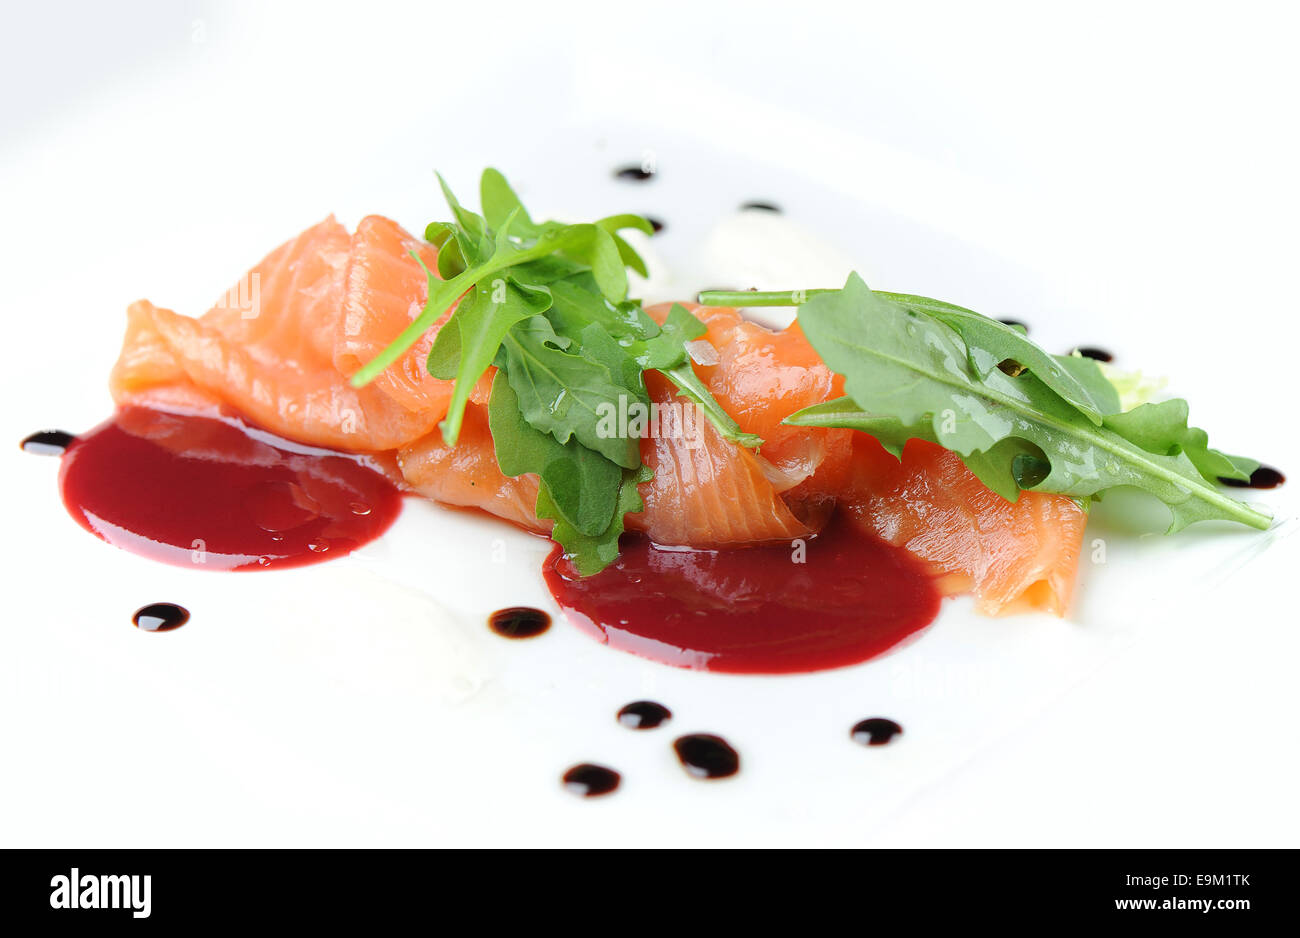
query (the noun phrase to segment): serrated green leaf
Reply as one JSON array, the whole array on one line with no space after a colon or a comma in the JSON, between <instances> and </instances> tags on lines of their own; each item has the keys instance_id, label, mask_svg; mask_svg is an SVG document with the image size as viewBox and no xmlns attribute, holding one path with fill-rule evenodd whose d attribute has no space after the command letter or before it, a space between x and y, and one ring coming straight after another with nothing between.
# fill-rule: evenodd
<instances>
[{"instance_id":1,"label":"serrated green leaf","mask_svg":"<svg viewBox=\"0 0 1300 938\"><path fill-rule=\"evenodd\" d=\"M514 232L524 238L535 238L539 233L539 227L531 219L514 191L501 173L492 167L484 170L480 182L480 203L487 226L494 231L501 228L505 220L513 211L517 216L513 225Z\"/></svg>"},{"instance_id":2,"label":"serrated green leaf","mask_svg":"<svg viewBox=\"0 0 1300 938\"><path fill-rule=\"evenodd\" d=\"M459 229L454 231L464 250L466 259L471 263L481 263L489 252L490 242L487 225L483 217L463 207L456 198L441 174L435 174L445 199L452 211Z\"/></svg>"},{"instance_id":3,"label":"serrated green leaf","mask_svg":"<svg viewBox=\"0 0 1300 938\"><path fill-rule=\"evenodd\" d=\"M638 273L643 278L649 276L644 260L618 232L623 229L634 228L648 235L653 235L654 229L649 220L640 215L622 214L601 219L595 223L610 234L617 248L622 264Z\"/></svg>"},{"instance_id":4,"label":"serrated green leaf","mask_svg":"<svg viewBox=\"0 0 1300 938\"><path fill-rule=\"evenodd\" d=\"M595 227L589 261L597 285L606 297L616 302L620 302L626 299L628 290L626 271L622 257L612 235L602 228Z\"/></svg>"},{"instance_id":5,"label":"serrated green leaf","mask_svg":"<svg viewBox=\"0 0 1300 938\"><path fill-rule=\"evenodd\" d=\"M440 425L445 442L454 446L458 438L465 408L475 384L492 362L511 328L517 323L543 312L551 303L550 295L545 289L518 284L507 276L479 282L439 332L430 351L428 365L434 375L446 374L448 362L456 357L455 385L447 416ZM455 330L454 335L442 338L450 330Z\"/></svg>"},{"instance_id":6,"label":"serrated green leaf","mask_svg":"<svg viewBox=\"0 0 1300 938\"><path fill-rule=\"evenodd\" d=\"M575 533L597 538L608 529L618 504L622 470L603 456L584 447L576 441L561 445L552 435L537 430L523 418L517 398L505 377L499 372L493 380L488 417L498 463L504 475L515 477L528 473L536 473L540 478L539 504L546 492L547 514L538 516L562 521Z\"/></svg>"},{"instance_id":7,"label":"serrated green leaf","mask_svg":"<svg viewBox=\"0 0 1300 938\"><path fill-rule=\"evenodd\" d=\"M1170 455L1151 453L1105 426L1096 426L1031 372L1013 378L995 367L981 376L957 331L913 306L902 306L872 292L855 273L841 291L815 296L799 309L799 324L828 367L845 376L847 394L868 413L894 417L910 427L928 421L937 442L964 457L977 453L990 453L1002 439L1017 437L1037 446L1051 465L1049 474L1034 490L1085 497L1115 486L1131 485L1162 499L1173 513L1171 532L1199 520L1224 519L1267 528L1268 517L1208 486L1185 453Z\"/></svg>"},{"instance_id":8,"label":"serrated green leaf","mask_svg":"<svg viewBox=\"0 0 1300 938\"><path fill-rule=\"evenodd\" d=\"M679 394L685 397L701 409L723 438L742 446L753 448L761 446L763 439L757 435L743 431L733 418L723 410L716 400L700 380L689 363L683 363L673 368L661 371L675 386Z\"/></svg>"},{"instance_id":9,"label":"serrated green leaf","mask_svg":"<svg viewBox=\"0 0 1300 938\"><path fill-rule=\"evenodd\" d=\"M539 490L536 510L539 518L551 518L556 521L551 535L564 549L580 575L587 576L598 572L617 559L619 551L619 539L625 528L625 515L644 511L644 503L637 488L638 484L651 480L654 471L642 464L638 469L624 469L620 483L613 518L603 531L593 535L579 531L563 518L547 489Z\"/></svg>"},{"instance_id":10,"label":"serrated green leaf","mask_svg":"<svg viewBox=\"0 0 1300 938\"><path fill-rule=\"evenodd\" d=\"M659 334L635 345L634 354L642 367L664 371L672 369L688 361L689 357L684 343L697 339L707 331L707 326L681 304L674 304L660 329Z\"/></svg>"},{"instance_id":11,"label":"serrated green leaf","mask_svg":"<svg viewBox=\"0 0 1300 938\"><path fill-rule=\"evenodd\" d=\"M583 356L564 351L560 346L560 340L546 317L535 316L511 327L502 344L509 383L516 395L521 412L529 424L540 431L552 434L559 443L566 443L572 438L624 468L634 468L641 463L638 440L604 433L607 407L627 406L627 390L615 380L606 366Z\"/></svg>"},{"instance_id":12,"label":"serrated green leaf","mask_svg":"<svg viewBox=\"0 0 1300 938\"><path fill-rule=\"evenodd\" d=\"M871 435L889 452L897 458L901 458L905 444L913 438L939 444L931 422L926 419L915 425L907 425L897 418L872 414L865 411L850 398L843 397L805 408L782 422L794 426L856 429ZM1017 502L1023 486L1023 474L1015 468L1027 459L1042 460L1042 451L1027 441L1012 437L1002 440L986 452L976 452L964 457L963 461L986 487L1012 502Z\"/></svg>"},{"instance_id":13,"label":"serrated green leaf","mask_svg":"<svg viewBox=\"0 0 1300 938\"><path fill-rule=\"evenodd\" d=\"M1080 381L1072 368L1064 366L1059 358L1046 352L1028 339L1025 333L1018 329L960 306L921 296L881 292L877 295L907 308L917 310L950 327L963 340L971 365L982 379L1008 360L1015 362L1034 374L1063 399L1077 408L1095 424L1100 425L1110 398L1116 396L1108 385L1101 401L1096 398L1097 386Z\"/></svg>"},{"instance_id":14,"label":"serrated green leaf","mask_svg":"<svg viewBox=\"0 0 1300 938\"><path fill-rule=\"evenodd\" d=\"M1098 361L1076 354L1061 356L1055 355L1051 357L1086 389L1089 395L1096 404L1103 417L1119 413L1123 410L1119 393L1113 383L1107 378Z\"/></svg>"},{"instance_id":15,"label":"serrated green leaf","mask_svg":"<svg viewBox=\"0 0 1300 938\"><path fill-rule=\"evenodd\" d=\"M648 401L642 373L643 369L612 336L598 323L590 323L580 333L578 346L580 355L606 367L615 381L627 391L629 399L644 402Z\"/></svg>"},{"instance_id":16,"label":"serrated green leaf","mask_svg":"<svg viewBox=\"0 0 1300 938\"><path fill-rule=\"evenodd\" d=\"M1208 434L1202 429L1188 426L1188 403L1182 399L1173 399L1164 402L1143 404L1125 413L1106 417L1105 425L1149 452L1173 455L1183 452L1204 478L1212 483L1223 477L1247 482L1259 463L1244 457L1230 456L1208 447Z\"/></svg>"}]
</instances>

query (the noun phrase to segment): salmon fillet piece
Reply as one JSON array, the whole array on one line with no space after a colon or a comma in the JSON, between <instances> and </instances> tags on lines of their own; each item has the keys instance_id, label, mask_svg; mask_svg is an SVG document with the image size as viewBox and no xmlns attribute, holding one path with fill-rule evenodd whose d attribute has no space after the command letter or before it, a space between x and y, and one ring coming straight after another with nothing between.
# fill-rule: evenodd
<instances>
[{"instance_id":1,"label":"salmon fillet piece","mask_svg":"<svg viewBox=\"0 0 1300 938\"><path fill-rule=\"evenodd\" d=\"M196 320L141 300L130 307L122 352L109 384L116 404L153 404L159 406L228 406L261 426L288 439L347 450L370 451L394 449L429 432L444 415L435 408L413 411L392 395L399 379L354 390L335 364L339 337L348 335L343 322L353 238L331 217L276 249L258 264L209 311ZM378 332L392 323L395 314L405 317L413 300L423 305L424 276L415 260L406 256L404 263L419 275L416 294L401 298L364 279L351 290L353 308L365 304Z\"/></svg>"},{"instance_id":2,"label":"salmon fillet piece","mask_svg":"<svg viewBox=\"0 0 1300 938\"><path fill-rule=\"evenodd\" d=\"M368 216L361 221L352 237L338 334L333 349L333 363L340 373L349 378L386 348L422 312L427 298L427 274L410 256L415 253L429 270L436 270L437 250L431 245L411 235L394 222L381 216ZM428 354L438 330L452 316L452 308L391 366L371 383L409 411L427 414L441 420L448 410L454 382L433 378L425 368Z\"/></svg>"},{"instance_id":3,"label":"salmon fillet piece","mask_svg":"<svg viewBox=\"0 0 1300 938\"><path fill-rule=\"evenodd\" d=\"M823 485L807 485L795 500L843 481L852 457L852 430L785 426L784 418L799 410L843 395L843 380L824 364L796 324L778 332L744 319L736 309L682 304L704 322L708 330L702 338L714 348L718 361L713 365L695 364L693 369L725 411L737 422L743 431L762 437L761 464L777 491L784 493L807 483L816 473L823 473ZM646 308L649 315L662 324L673 304L659 304Z\"/></svg>"},{"instance_id":4,"label":"salmon fillet piece","mask_svg":"<svg viewBox=\"0 0 1300 938\"><path fill-rule=\"evenodd\" d=\"M900 462L865 433L855 442L855 479L840 504L858 526L927 562L935 572L941 589L948 594L974 592L978 611L994 615L1039 609L1062 615L1067 611L1073 591L1087 516L1075 500L1067 496L1025 491L1014 504L986 488L955 454L935 444L917 439L906 442Z\"/></svg>"},{"instance_id":5,"label":"salmon fillet piece","mask_svg":"<svg viewBox=\"0 0 1300 938\"><path fill-rule=\"evenodd\" d=\"M662 434L641 440L642 461L654 470L654 477L638 487L646 506L644 513L627 517L629 529L642 531L659 545L720 547L771 542L809 536L819 529L825 517L812 524L798 518L782 499L754 452L726 441L708 420L701 418L693 422L691 434ZM659 374L648 372L644 375L652 402L690 406L673 392L673 386Z\"/></svg>"},{"instance_id":6,"label":"salmon fillet piece","mask_svg":"<svg viewBox=\"0 0 1300 938\"><path fill-rule=\"evenodd\" d=\"M468 404L456 447L449 447L437 430L398 451L398 465L407 484L418 494L450 506L480 509L525 529L540 533L549 533L553 522L536 518L535 507L539 484L537 476L528 474L515 478L505 476L499 468L487 419L486 400Z\"/></svg>"}]
</instances>

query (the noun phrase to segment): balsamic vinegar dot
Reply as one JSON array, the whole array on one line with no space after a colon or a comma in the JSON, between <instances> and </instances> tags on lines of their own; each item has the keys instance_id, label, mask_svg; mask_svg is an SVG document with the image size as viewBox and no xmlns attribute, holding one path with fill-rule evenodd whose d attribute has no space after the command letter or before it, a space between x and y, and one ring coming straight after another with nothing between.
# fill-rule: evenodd
<instances>
[{"instance_id":1,"label":"balsamic vinegar dot","mask_svg":"<svg viewBox=\"0 0 1300 938\"><path fill-rule=\"evenodd\" d=\"M1073 352L1083 357L1102 362L1110 362L1114 360L1114 355L1108 351L1099 347L1087 346L1083 346L1074 348Z\"/></svg>"},{"instance_id":2,"label":"balsamic vinegar dot","mask_svg":"<svg viewBox=\"0 0 1300 938\"><path fill-rule=\"evenodd\" d=\"M781 213L782 209L774 203L766 201L749 201L741 204L741 211L747 210L762 211L776 213Z\"/></svg>"},{"instance_id":3,"label":"balsamic vinegar dot","mask_svg":"<svg viewBox=\"0 0 1300 938\"><path fill-rule=\"evenodd\" d=\"M1227 486L1242 488L1265 489L1271 489L1282 485L1286 480L1284 474L1275 468L1261 464L1251 475L1248 481L1223 477L1218 478L1220 483Z\"/></svg>"},{"instance_id":4,"label":"balsamic vinegar dot","mask_svg":"<svg viewBox=\"0 0 1300 938\"><path fill-rule=\"evenodd\" d=\"M618 711L617 718L620 724L633 730L646 730L656 728L671 719L671 711L661 704L651 701L636 701L626 705Z\"/></svg>"},{"instance_id":5,"label":"balsamic vinegar dot","mask_svg":"<svg viewBox=\"0 0 1300 938\"><path fill-rule=\"evenodd\" d=\"M26 452L38 455L61 455L77 439L73 435L61 430L47 430L34 433L25 438L21 443L21 448Z\"/></svg>"},{"instance_id":6,"label":"balsamic vinegar dot","mask_svg":"<svg viewBox=\"0 0 1300 938\"><path fill-rule=\"evenodd\" d=\"M679 760L689 775L701 779L715 779L733 776L739 771L740 757L736 750L723 738L712 734L690 734L675 739L673 746Z\"/></svg>"},{"instance_id":7,"label":"balsamic vinegar dot","mask_svg":"<svg viewBox=\"0 0 1300 938\"><path fill-rule=\"evenodd\" d=\"M897 722L884 718L876 717L863 720L854 725L850 733L851 738L856 742L868 746L876 746L885 745L903 733L903 728Z\"/></svg>"},{"instance_id":8,"label":"balsamic vinegar dot","mask_svg":"<svg viewBox=\"0 0 1300 938\"><path fill-rule=\"evenodd\" d=\"M173 630L180 627L188 622L190 615L189 611L178 605L170 603L153 603L145 606L136 611L133 616L133 622L141 631L160 632Z\"/></svg>"},{"instance_id":9,"label":"balsamic vinegar dot","mask_svg":"<svg viewBox=\"0 0 1300 938\"><path fill-rule=\"evenodd\" d=\"M622 777L617 771L597 764L581 763L568 769L562 776L562 783L566 790L580 797L595 797L609 794L618 788Z\"/></svg>"},{"instance_id":10,"label":"balsamic vinegar dot","mask_svg":"<svg viewBox=\"0 0 1300 938\"><path fill-rule=\"evenodd\" d=\"M500 636L513 639L522 639L534 637L543 633L549 629L551 622L550 616L542 610L530 607L508 607L492 613L488 620L489 627Z\"/></svg>"},{"instance_id":11,"label":"balsamic vinegar dot","mask_svg":"<svg viewBox=\"0 0 1300 938\"><path fill-rule=\"evenodd\" d=\"M648 216L644 216L650 225L654 234L657 234L661 232L665 229L665 223L661 220L655 217L646 215Z\"/></svg>"},{"instance_id":12,"label":"balsamic vinegar dot","mask_svg":"<svg viewBox=\"0 0 1300 938\"><path fill-rule=\"evenodd\" d=\"M652 169L648 169L642 165L636 164L622 167L616 170L614 174L617 179L628 181L643 182L652 179L655 174Z\"/></svg>"}]
</instances>

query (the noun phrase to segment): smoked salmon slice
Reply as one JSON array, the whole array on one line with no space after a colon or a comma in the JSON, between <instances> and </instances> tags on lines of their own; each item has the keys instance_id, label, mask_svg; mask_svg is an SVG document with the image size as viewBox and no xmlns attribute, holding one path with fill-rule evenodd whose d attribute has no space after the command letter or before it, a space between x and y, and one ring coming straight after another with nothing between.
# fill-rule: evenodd
<instances>
[{"instance_id":1,"label":"smoked salmon slice","mask_svg":"<svg viewBox=\"0 0 1300 938\"><path fill-rule=\"evenodd\" d=\"M716 352L716 364L696 364L693 368L715 398L744 431L762 437L761 464L779 493L795 488L821 471L826 479L842 481L852 455L852 430L786 426L783 418L799 410L843 395L843 382L821 360L796 324L778 332L744 319L735 308L704 307L688 303L683 305L705 323L707 330L703 338ZM647 308L647 313L662 324L672 304L660 304Z\"/></svg>"},{"instance_id":2,"label":"smoked salmon slice","mask_svg":"<svg viewBox=\"0 0 1300 938\"><path fill-rule=\"evenodd\" d=\"M498 465L484 404L471 402L467 407L460 435L455 447L448 446L438 430L399 450L398 465L407 484L418 494L450 506L480 509L526 529L539 533L549 533L552 521L536 518L535 507L539 485L537 477L531 474L513 478L503 475Z\"/></svg>"},{"instance_id":3,"label":"smoked salmon slice","mask_svg":"<svg viewBox=\"0 0 1300 938\"><path fill-rule=\"evenodd\" d=\"M841 506L860 527L927 562L939 579L939 587L948 594L974 592L979 611L993 615L1040 609L1063 616L1071 600L1087 513L1069 496L1024 491L1015 504L986 488L955 454L927 441L909 440L899 461L863 433L855 443L855 489L844 493Z\"/></svg>"},{"instance_id":4,"label":"smoked salmon slice","mask_svg":"<svg viewBox=\"0 0 1300 938\"><path fill-rule=\"evenodd\" d=\"M819 529L824 518L814 526L800 520L784 502L761 464L761 457L722 438L711 423L703 418L682 424L686 432L659 433L641 441L642 461L654 470L653 478L638 486L647 508L640 516L628 516L629 528L645 532L655 543L666 546L699 546L720 547L770 542L810 536ZM654 403L691 406L673 394L668 380L648 371L645 380Z\"/></svg>"},{"instance_id":5,"label":"smoked salmon slice","mask_svg":"<svg viewBox=\"0 0 1300 938\"><path fill-rule=\"evenodd\" d=\"M546 533L552 523L535 518L538 479L529 475L508 479L498 468L486 410L493 368L476 383L456 447L447 446L437 426L447 412L454 384L428 376L424 361L445 315L389 369L361 390L347 380L405 329L422 310L427 296L426 267L436 271L437 250L387 218L370 215L351 234L332 217L312 227L263 258L214 308L194 319L142 300L129 307L125 342L109 383L117 404L202 412L228 410L290 440L381 456L395 462L410 490L445 504L483 510L531 531ZM1014 505L984 487L955 455L931 444L911 440L898 461L868 436L851 430L785 426L785 416L843 394L842 381L821 360L796 324L777 332L747 320L734 309L689 306L707 327L695 373L741 429L764 439L757 452L732 444L702 417L679 426L690 433L655 433L641 440L641 455L655 476L640 486L646 510L627 518L628 526L662 545L717 549L815 536L836 509L845 512L864 530L927 561L947 592L973 591L980 610L995 614L1034 608L1062 614L1070 603L1086 514L1072 499L1026 491ZM656 405L680 407L686 403L664 377L646 372L647 389ZM662 323L670 305L647 308Z\"/></svg>"},{"instance_id":6,"label":"smoked salmon slice","mask_svg":"<svg viewBox=\"0 0 1300 938\"><path fill-rule=\"evenodd\" d=\"M391 343L422 312L427 296L427 274L411 257L414 252L430 271L436 268L437 252L433 246L409 234L396 223L379 215L363 218L352 237L338 334L333 352L335 365L345 377L350 377ZM440 421L448 409L454 383L432 377L426 369L427 356L439 328L452 315L449 309L422 338L371 383L409 411L434 415Z\"/></svg>"},{"instance_id":7,"label":"smoked salmon slice","mask_svg":"<svg viewBox=\"0 0 1300 938\"><path fill-rule=\"evenodd\" d=\"M420 410L407 407L391 393L400 381L353 390L337 366L339 337L348 335L344 326L345 296L366 307L378 334L391 324L396 297L369 280L347 287L347 275L355 240L331 217L276 249L246 274L213 308L196 320L141 300L130 307L123 351L109 382L116 403L225 405L284 438L348 450L375 451L397 448L429 432L443 416L436 408ZM423 291L427 286L418 264L408 256L403 263L420 275L412 290ZM401 316L414 301L423 304L421 292L400 299ZM358 299L359 292L369 292L370 299Z\"/></svg>"}]
</instances>

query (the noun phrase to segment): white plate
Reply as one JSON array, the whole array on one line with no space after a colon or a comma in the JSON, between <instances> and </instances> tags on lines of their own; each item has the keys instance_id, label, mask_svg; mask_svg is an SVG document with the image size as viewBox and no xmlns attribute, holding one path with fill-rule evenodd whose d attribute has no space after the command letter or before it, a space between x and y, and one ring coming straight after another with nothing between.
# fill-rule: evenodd
<instances>
[{"instance_id":1,"label":"white plate","mask_svg":"<svg viewBox=\"0 0 1300 938\"><path fill-rule=\"evenodd\" d=\"M682 672L606 649L562 622L536 641L506 642L485 629L485 615L506 603L553 608L538 576L545 542L464 514L412 502L390 535L345 561L283 573L220 575L156 566L95 541L62 513L53 479L57 465L11 450L5 462L10 615L0 636L0 841L6 845L1028 843L1291 844L1298 830L1290 804L1296 736L1290 669L1298 648L1289 582L1296 564L1295 500L1286 488L1263 496L1280 521L1267 535L1227 529L1155 537L1136 502L1115 498L1090 523L1076 607L1069 618L982 619L954 600L921 638L871 664L818 674L767 679ZM1256 196L1297 208L1276 144L1251 178L1225 171L1195 192L1199 213L1171 212L1177 187L1151 174L1178 128L1146 136L1120 85L1093 90L1138 141L1127 164L1100 143L1009 130L1013 143L994 142L980 127L1007 127L1014 110L988 105L958 62L897 77L906 60L896 48L867 63L835 29L800 38L803 65L754 90L736 76L749 54L723 41L716 61L668 50L653 83L628 80L620 53L542 54L524 33L507 35L484 94L490 103L545 73L557 86L547 106L477 107L418 66L418 29L283 20L255 21L248 9L188 21L158 15L138 45L157 53L96 100L83 89L41 113L7 113L3 240L11 346L3 427L12 441L45 426L84 430L110 409L104 388L129 301L141 295L195 314L262 252L331 209L350 225L369 210L391 214L415 230L441 212L429 172L435 163L470 202L483 164L504 168L536 215L651 212L669 225L653 245L684 288L730 285L753 270L721 267L702 249L710 228L746 199L769 199L834 243L875 286L932 294L1028 322L1049 349L1097 342L1173 382L1224 448L1261 455L1287 470L1300 465L1289 408L1294 309L1280 260L1296 238ZM742 752L743 772L727 782L694 782L675 763L670 740L688 731L719 732ZM616 796L583 802L560 789L558 774L578 760L608 763L625 776ZM194 620L171 635L138 633L128 622L134 608L159 599L184 603ZM648 696L676 714L665 729L634 734L613 720L619 705ZM348 83L293 84L316 60L305 39L354 57ZM851 724L880 714L906 726L898 744L870 751L847 740ZM611 169L651 156L660 174L643 187L614 181ZM1231 150L1225 145L1166 172L1193 180ZM1065 63L1034 62L1044 79L1081 94ZM649 24L636 49L670 49L665 25ZM289 110L266 104L266 87L300 89ZM927 114L963 129L965 142L928 128ZM289 34L305 41L272 59L257 57ZM990 96L1011 79L996 68L979 87ZM953 110L947 95L962 95L985 123ZM826 91L850 79L876 97ZM1069 125L1041 110L1040 132ZM395 44L384 57L363 39Z\"/></svg>"}]
</instances>

